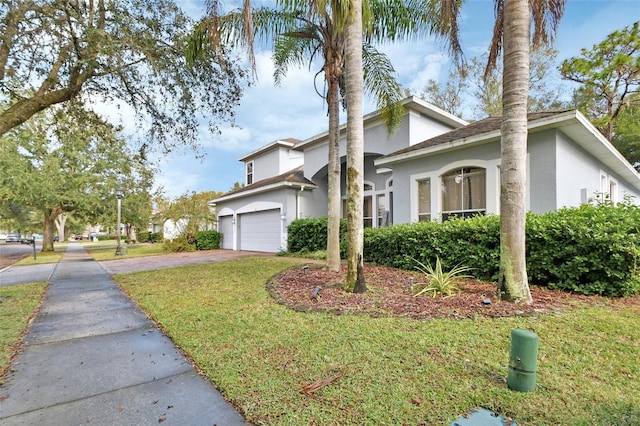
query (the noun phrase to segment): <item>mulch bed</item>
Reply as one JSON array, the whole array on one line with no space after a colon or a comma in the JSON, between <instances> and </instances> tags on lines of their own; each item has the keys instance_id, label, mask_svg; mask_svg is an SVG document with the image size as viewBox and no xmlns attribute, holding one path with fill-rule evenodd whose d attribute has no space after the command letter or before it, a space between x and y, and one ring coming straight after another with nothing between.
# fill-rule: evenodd
<instances>
[{"instance_id":1,"label":"mulch bed","mask_svg":"<svg viewBox=\"0 0 640 426\"><path fill-rule=\"evenodd\" d=\"M459 286L461 291L453 296L445 298L426 295L415 297L411 285L411 277L415 283L423 282L424 278L418 273L374 265L365 265L365 276L368 291L362 295L344 292L342 285L346 276L346 268L344 264L340 272L327 272L319 265L312 265L307 268L296 267L285 271L275 276L268 282L267 287L272 296L280 303L298 311L327 312L337 314L367 314L373 316L391 316L417 319L446 318L460 319L481 316L489 317L522 316L559 311L578 306L595 305L616 307L627 306L640 310L640 296L618 299L613 299L597 296L588 296L552 290L545 287L531 286L531 292L533 301L532 305L521 305L498 300L495 296L497 284L472 280L466 280ZM313 293L319 286L318 297L313 297Z\"/></svg>"}]
</instances>

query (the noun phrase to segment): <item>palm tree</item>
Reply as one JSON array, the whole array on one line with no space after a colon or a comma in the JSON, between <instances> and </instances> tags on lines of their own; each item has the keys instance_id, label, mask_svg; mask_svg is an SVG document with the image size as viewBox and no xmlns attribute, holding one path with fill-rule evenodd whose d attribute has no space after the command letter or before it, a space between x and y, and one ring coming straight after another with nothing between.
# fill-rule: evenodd
<instances>
[{"instance_id":1,"label":"palm tree","mask_svg":"<svg viewBox=\"0 0 640 426\"><path fill-rule=\"evenodd\" d=\"M329 120L328 205L327 267L331 270L338 270L340 262L339 249L340 197L339 118L340 92L344 87L345 20L349 13L348 2L339 0L306 2L299 0L281 0L282 8L277 10L262 8L247 12L247 2L243 10L222 16L217 16L217 2L212 3L207 20L203 21L194 34L190 56L194 57L202 50L204 41L212 42L218 48L225 42L248 44L255 36L265 39L275 38L274 58L276 66L274 74L275 82L279 84L290 66L311 63L318 55L323 62L320 72L324 72ZM393 76L395 72L387 57L373 48L371 42L376 41L406 39L425 33L438 34L452 31L451 27L442 25L440 21L424 13L422 1L413 0L372 0L364 4L371 7L361 50L365 66L364 71L364 85L373 94L379 106L384 108L389 132L393 131L400 121L402 112L399 102L404 92ZM432 0L433 6L428 10L439 11L437 0ZM454 27L456 40L454 52L458 52L457 27ZM251 22L251 38L247 38L248 31L247 22Z\"/></svg>"},{"instance_id":2,"label":"palm tree","mask_svg":"<svg viewBox=\"0 0 640 426\"><path fill-rule=\"evenodd\" d=\"M503 111L501 131L502 138L501 142L500 245L500 273L498 285L498 294L506 300L528 304L532 303L526 269L525 232L526 206L525 191L526 186L527 118L527 107L529 76L529 47L531 43L530 18L534 21L533 47L551 43L559 21L564 11L565 0L496 0L496 21L487 70L494 66L500 51L504 46L503 71Z\"/></svg>"},{"instance_id":3,"label":"palm tree","mask_svg":"<svg viewBox=\"0 0 640 426\"><path fill-rule=\"evenodd\" d=\"M364 78L362 70L362 33L363 27L362 0L350 0L351 7L346 28L346 48L345 53L347 120L347 205L348 237L347 270L346 288L352 288L354 293L362 293L366 291L363 263L363 220L364 148L363 115L363 82Z\"/></svg>"},{"instance_id":4,"label":"palm tree","mask_svg":"<svg viewBox=\"0 0 640 426\"><path fill-rule=\"evenodd\" d=\"M339 121L340 93L344 86L343 76L345 63L344 55L345 47L344 17L341 11L339 2L311 3L309 10L303 12L297 9L306 5L298 0L285 3L285 12L294 18L294 27L286 29L276 36L274 59L276 68L274 75L276 84L280 83L290 66L302 64L306 61L312 62L317 53L321 53L323 64L319 72L323 72L327 88L325 97L327 101L329 120L328 185L327 270L338 271L340 266L340 180L341 161L339 155ZM387 57L369 45L360 53L365 56L368 67L367 75L374 75L379 78L369 78L367 88L376 98L378 105L389 110L387 121L388 131L392 132L399 123L402 111L399 102L403 95L402 89L394 77L395 72Z\"/></svg>"},{"instance_id":5,"label":"palm tree","mask_svg":"<svg viewBox=\"0 0 640 426\"><path fill-rule=\"evenodd\" d=\"M347 287L352 288L354 293L366 292L363 263L363 189L364 177L363 155L364 149L362 110L362 91L364 77L362 73L362 33L366 38L370 34L393 32L393 26L383 17L392 16L391 21L418 16L422 27L407 28L408 32L428 29L428 34L445 39L454 58L459 62L461 55L457 22L460 0L451 1L429 0L409 0L400 3L391 1L377 3L364 0L342 0L348 16L346 28L347 44L345 68L346 72L347 134L347 208L348 226ZM412 15L413 11L418 11L417 15Z\"/></svg>"},{"instance_id":6,"label":"palm tree","mask_svg":"<svg viewBox=\"0 0 640 426\"><path fill-rule=\"evenodd\" d=\"M290 67L308 62L312 64L319 56L323 65L318 73L324 73L327 90L323 95L327 100L329 120L328 207L327 269L337 271L340 266L339 232L340 224L340 181L339 128L340 89L343 83L345 33L340 1L325 2L321 1L310 3L298 0L282 1L283 8L277 9L261 8L251 11L252 35L266 40L274 38L275 83L279 85ZM403 95L403 90L394 77L395 71L386 56L368 45L364 52L367 56L368 73L379 78L368 78L369 87L379 105L387 110L387 123L389 132L393 131L400 121L402 110L399 102ZM216 29L211 28L212 17L197 28L193 38L197 47L191 49L190 56L201 51L203 40L233 43L246 43L246 30L247 14L245 9L222 16L215 16ZM405 32L398 24L398 34Z\"/></svg>"}]
</instances>

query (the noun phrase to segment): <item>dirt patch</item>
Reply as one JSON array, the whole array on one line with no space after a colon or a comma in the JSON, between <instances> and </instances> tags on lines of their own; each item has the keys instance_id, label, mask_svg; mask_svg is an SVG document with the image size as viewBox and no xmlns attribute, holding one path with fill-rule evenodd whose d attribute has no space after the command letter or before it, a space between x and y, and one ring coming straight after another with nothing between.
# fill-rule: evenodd
<instances>
[{"instance_id":1,"label":"dirt patch","mask_svg":"<svg viewBox=\"0 0 640 426\"><path fill-rule=\"evenodd\" d=\"M414 296L416 283L424 282L424 278L419 273L372 265L365 265L365 274L368 291L363 294L354 294L345 292L342 287L346 274L346 268L344 264L340 272L328 272L318 265L309 265L308 268L296 267L285 271L272 278L267 285L269 291L277 301L293 309L301 311L329 312L336 314L367 314L373 316L394 316L418 319L441 318L470 318L475 316L500 317L519 315L532 315L563 310L578 306L592 305L609 306L631 306L640 311L640 297L613 299L569 293L536 286L531 287L533 303L525 306L499 300L495 297L496 284L467 279L459 286L461 291L450 297ZM415 288L411 287L412 278Z\"/></svg>"}]
</instances>

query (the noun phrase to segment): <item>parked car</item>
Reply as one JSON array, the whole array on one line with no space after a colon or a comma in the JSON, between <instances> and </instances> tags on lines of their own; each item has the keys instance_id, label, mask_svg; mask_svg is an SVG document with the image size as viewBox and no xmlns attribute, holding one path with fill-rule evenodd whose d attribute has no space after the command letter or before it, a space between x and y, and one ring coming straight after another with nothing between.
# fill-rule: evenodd
<instances>
[{"instance_id":1,"label":"parked car","mask_svg":"<svg viewBox=\"0 0 640 426\"><path fill-rule=\"evenodd\" d=\"M7 233L6 241L7 243L12 242L21 242L22 239L21 234L17 233L9 233L8 235Z\"/></svg>"}]
</instances>

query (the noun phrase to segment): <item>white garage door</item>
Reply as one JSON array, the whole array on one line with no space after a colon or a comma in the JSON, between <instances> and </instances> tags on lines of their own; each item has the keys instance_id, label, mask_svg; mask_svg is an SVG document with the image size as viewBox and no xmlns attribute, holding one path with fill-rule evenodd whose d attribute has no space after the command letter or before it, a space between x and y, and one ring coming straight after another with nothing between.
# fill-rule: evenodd
<instances>
[{"instance_id":1,"label":"white garage door","mask_svg":"<svg viewBox=\"0 0 640 426\"><path fill-rule=\"evenodd\" d=\"M279 209L247 213L239 215L239 227L238 231L240 235L240 250L268 252L277 252L281 250L281 222Z\"/></svg>"},{"instance_id":2,"label":"white garage door","mask_svg":"<svg viewBox=\"0 0 640 426\"><path fill-rule=\"evenodd\" d=\"M226 249L233 249L233 216L223 216L219 218L219 231L222 235L221 244L221 248Z\"/></svg>"}]
</instances>

